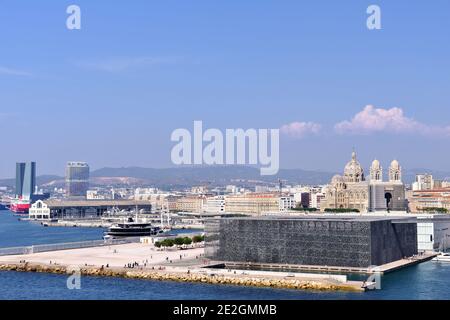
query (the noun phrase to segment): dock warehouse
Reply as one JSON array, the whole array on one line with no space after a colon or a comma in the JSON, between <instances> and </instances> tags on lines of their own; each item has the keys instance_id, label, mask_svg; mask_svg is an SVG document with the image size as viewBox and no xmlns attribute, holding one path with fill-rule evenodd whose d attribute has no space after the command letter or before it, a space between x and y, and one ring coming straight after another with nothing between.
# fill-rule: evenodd
<instances>
[{"instance_id":1,"label":"dock warehouse","mask_svg":"<svg viewBox=\"0 0 450 320\"><path fill-rule=\"evenodd\" d=\"M97 218L101 217L106 213L114 208L127 211L133 210L137 207L145 212L151 212L151 203L147 201L123 200L43 200L39 200L33 203L29 211L29 218L34 220L59 219L82 219Z\"/></svg>"}]
</instances>

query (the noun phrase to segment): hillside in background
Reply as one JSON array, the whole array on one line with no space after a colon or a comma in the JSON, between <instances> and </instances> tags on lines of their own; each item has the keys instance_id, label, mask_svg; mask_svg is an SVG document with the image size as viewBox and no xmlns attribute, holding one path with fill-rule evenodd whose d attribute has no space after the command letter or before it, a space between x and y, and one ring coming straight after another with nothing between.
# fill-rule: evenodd
<instances>
[{"instance_id":1,"label":"hillside in background","mask_svg":"<svg viewBox=\"0 0 450 320\"><path fill-rule=\"evenodd\" d=\"M117 184L124 185L137 186L152 185L160 187L177 187L197 185L201 185L224 186L228 184L250 185L265 184L277 184L278 179L282 179L285 184L318 185L328 183L335 173L320 171L313 171L298 169L281 169L277 176L261 176L258 168L239 166L211 166L209 167L186 167L159 169L137 167L107 168L98 169L91 172L91 185L96 186L112 185ZM403 170L403 180L407 183L412 183L415 179L416 173L430 173L437 179L450 180L450 172L429 170L428 169L417 169ZM38 186L51 187L64 187L64 177L53 175L44 175L37 177ZM0 186L9 186L13 187L15 183L15 179L0 179Z\"/></svg>"}]
</instances>

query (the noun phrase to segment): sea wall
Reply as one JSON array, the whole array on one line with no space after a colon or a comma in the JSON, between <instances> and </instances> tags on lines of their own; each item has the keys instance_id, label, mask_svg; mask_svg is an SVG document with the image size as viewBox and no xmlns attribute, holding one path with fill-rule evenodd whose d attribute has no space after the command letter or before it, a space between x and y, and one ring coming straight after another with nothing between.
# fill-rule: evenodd
<instances>
[{"instance_id":1,"label":"sea wall","mask_svg":"<svg viewBox=\"0 0 450 320\"><path fill-rule=\"evenodd\" d=\"M334 283L324 280L305 280L276 278L266 279L239 275L235 276L210 275L199 273L187 273L171 272L156 270L133 270L121 268L108 268L84 267L80 269L81 275L90 276L97 276L116 277L132 279L144 279L156 281L170 281L196 283L234 285L242 286L265 287L302 290L329 291L348 291L359 292L366 291L359 285L344 283ZM73 269L65 266L57 265L51 265L24 263L19 264L0 264L0 271L32 272L60 274L70 274Z\"/></svg>"},{"instance_id":2,"label":"sea wall","mask_svg":"<svg viewBox=\"0 0 450 320\"><path fill-rule=\"evenodd\" d=\"M117 245L135 242L139 242L140 238L126 238L122 239L98 240L93 240L74 242L36 245L18 247L0 248L0 256L15 255L20 255L37 253L44 252L58 251L74 249L88 248L97 247Z\"/></svg>"}]
</instances>

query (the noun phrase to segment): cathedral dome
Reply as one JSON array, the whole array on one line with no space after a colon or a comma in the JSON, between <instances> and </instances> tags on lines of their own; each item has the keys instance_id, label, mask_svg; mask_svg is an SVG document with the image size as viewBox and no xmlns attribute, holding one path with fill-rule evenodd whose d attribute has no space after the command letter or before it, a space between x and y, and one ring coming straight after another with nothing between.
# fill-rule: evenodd
<instances>
[{"instance_id":1,"label":"cathedral dome","mask_svg":"<svg viewBox=\"0 0 450 320\"><path fill-rule=\"evenodd\" d=\"M332 179L332 184L335 184L333 185L340 183L344 182L344 181L343 177L339 175L335 175Z\"/></svg>"},{"instance_id":2,"label":"cathedral dome","mask_svg":"<svg viewBox=\"0 0 450 320\"><path fill-rule=\"evenodd\" d=\"M397 171L400 167L399 162L397 160L393 160L391 163L391 168L393 169L397 169Z\"/></svg>"},{"instance_id":3,"label":"cathedral dome","mask_svg":"<svg viewBox=\"0 0 450 320\"><path fill-rule=\"evenodd\" d=\"M372 164L371 168L374 169L380 169L381 167L380 162L378 160L374 160L372 163Z\"/></svg>"},{"instance_id":4,"label":"cathedral dome","mask_svg":"<svg viewBox=\"0 0 450 320\"><path fill-rule=\"evenodd\" d=\"M345 180L348 182L357 182L364 181L364 172L362 167L360 163L357 161L355 152L353 152L352 155L352 160L345 165L344 174Z\"/></svg>"}]
</instances>

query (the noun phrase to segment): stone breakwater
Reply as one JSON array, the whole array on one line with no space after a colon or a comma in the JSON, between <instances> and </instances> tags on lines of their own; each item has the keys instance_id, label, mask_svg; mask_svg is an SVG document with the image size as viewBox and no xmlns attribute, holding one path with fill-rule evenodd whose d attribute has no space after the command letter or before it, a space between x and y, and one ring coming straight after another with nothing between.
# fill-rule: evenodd
<instances>
[{"instance_id":1,"label":"stone breakwater","mask_svg":"<svg viewBox=\"0 0 450 320\"><path fill-rule=\"evenodd\" d=\"M179 282L194 283L234 285L241 286L266 287L285 289L327 291L347 291L360 292L365 291L361 286L342 283L334 283L324 280L306 280L278 278L267 279L240 275L236 276L209 275L195 272L185 273L156 270L132 270L121 268L111 268L83 267L79 269L81 275L92 276L117 277L131 279L143 279L157 281L174 281ZM0 271L33 272L42 273L65 274L69 274L73 273L73 268L60 265L48 265L40 264L23 263L19 264L0 264Z\"/></svg>"}]
</instances>

